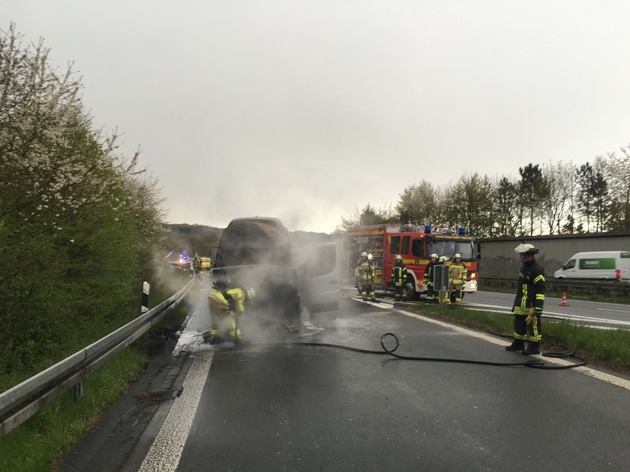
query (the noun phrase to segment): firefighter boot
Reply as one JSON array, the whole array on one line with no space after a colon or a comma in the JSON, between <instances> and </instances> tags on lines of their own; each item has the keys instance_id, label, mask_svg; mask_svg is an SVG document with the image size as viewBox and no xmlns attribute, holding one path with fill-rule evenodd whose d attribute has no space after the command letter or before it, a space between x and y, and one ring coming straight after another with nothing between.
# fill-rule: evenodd
<instances>
[{"instance_id":1,"label":"firefighter boot","mask_svg":"<svg viewBox=\"0 0 630 472\"><path fill-rule=\"evenodd\" d=\"M238 345L242 343L242 334L240 328L236 328L236 330L230 330L230 335L232 342L236 345Z\"/></svg>"},{"instance_id":2,"label":"firefighter boot","mask_svg":"<svg viewBox=\"0 0 630 472\"><path fill-rule=\"evenodd\" d=\"M208 334L209 334L208 338L211 345L219 344L223 343L223 340L221 334L221 330L213 328L212 328Z\"/></svg>"},{"instance_id":3,"label":"firefighter boot","mask_svg":"<svg viewBox=\"0 0 630 472\"><path fill-rule=\"evenodd\" d=\"M529 342L528 345L527 349L523 350L522 353L524 355L535 355L540 354L540 346L539 342Z\"/></svg>"},{"instance_id":4,"label":"firefighter boot","mask_svg":"<svg viewBox=\"0 0 630 472\"><path fill-rule=\"evenodd\" d=\"M523 351L525 347L524 345L524 341L522 340L518 340L514 339L511 345L504 347L508 351Z\"/></svg>"},{"instance_id":5,"label":"firefighter boot","mask_svg":"<svg viewBox=\"0 0 630 472\"><path fill-rule=\"evenodd\" d=\"M222 337L219 335L214 335L210 337L209 343L212 345L221 344L224 342Z\"/></svg>"}]
</instances>

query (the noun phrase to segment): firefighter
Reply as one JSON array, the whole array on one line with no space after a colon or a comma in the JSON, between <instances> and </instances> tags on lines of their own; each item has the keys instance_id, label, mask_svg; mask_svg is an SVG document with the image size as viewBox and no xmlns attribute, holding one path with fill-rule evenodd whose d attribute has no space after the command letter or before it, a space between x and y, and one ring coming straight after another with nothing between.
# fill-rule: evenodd
<instances>
[{"instance_id":1,"label":"firefighter","mask_svg":"<svg viewBox=\"0 0 630 472\"><path fill-rule=\"evenodd\" d=\"M541 316L543 311L545 296L545 278L543 269L535 259L535 255L540 251L531 244L522 243L514 249L519 256L522 265L520 269L514 305L512 311L514 315L514 341L505 349L509 351L521 351L523 355L540 354L540 341L542 337L541 328ZM529 343L525 349L525 341Z\"/></svg>"},{"instance_id":2,"label":"firefighter","mask_svg":"<svg viewBox=\"0 0 630 472\"><path fill-rule=\"evenodd\" d=\"M195 254L192 261L193 267L194 272L199 272L201 264L201 260L197 253L195 253Z\"/></svg>"},{"instance_id":3,"label":"firefighter","mask_svg":"<svg viewBox=\"0 0 630 472\"><path fill-rule=\"evenodd\" d=\"M396 255L395 264L392 268L392 283L394 287L394 301L403 301L404 297L403 289L406 282L407 276L407 270L405 266L401 255Z\"/></svg>"},{"instance_id":4,"label":"firefighter","mask_svg":"<svg viewBox=\"0 0 630 472\"><path fill-rule=\"evenodd\" d=\"M438 294L436 294L434 287L433 275L433 270L434 266L438 263L438 255L434 253L430 255L430 259L425 268L424 275L424 282L427 286L426 304L436 303L439 302Z\"/></svg>"},{"instance_id":5,"label":"firefighter","mask_svg":"<svg viewBox=\"0 0 630 472\"><path fill-rule=\"evenodd\" d=\"M458 305L461 301L462 297L462 288L466 281L467 271L466 265L461 260L461 255L456 252L454 259L449 268L449 300L452 299Z\"/></svg>"},{"instance_id":6,"label":"firefighter","mask_svg":"<svg viewBox=\"0 0 630 472\"><path fill-rule=\"evenodd\" d=\"M227 329L234 344L238 344L242 342L242 334L238 322L245 309L245 303L255 297L255 290L252 288L229 288L229 279L223 276L219 276L213 285L214 287L208 295L211 318L211 327L209 340L210 344L217 344L223 342L223 335Z\"/></svg>"},{"instance_id":7,"label":"firefighter","mask_svg":"<svg viewBox=\"0 0 630 472\"><path fill-rule=\"evenodd\" d=\"M363 252L359 261L358 268L359 276L361 284L361 294L364 301L366 301L368 296L371 298L371 301L376 301L374 287L374 274L372 266L368 256L367 252Z\"/></svg>"}]
</instances>

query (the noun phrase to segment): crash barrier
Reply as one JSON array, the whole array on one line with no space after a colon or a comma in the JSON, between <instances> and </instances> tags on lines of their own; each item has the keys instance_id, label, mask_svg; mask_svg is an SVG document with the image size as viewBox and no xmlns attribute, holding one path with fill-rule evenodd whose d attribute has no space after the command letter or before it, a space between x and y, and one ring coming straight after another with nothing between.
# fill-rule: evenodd
<instances>
[{"instance_id":1,"label":"crash barrier","mask_svg":"<svg viewBox=\"0 0 630 472\"><path fill-rule=\"evenodd\" d=\"M195 281L193 277L190 282L171 297L117 330L34 376L0 394L0 438L31 417L46 405L60 397L71 388L75 388L75 394L82 393L82 381L94 372L108 360L142 335L169 313L183 300Z\"/></svg>"},{"instance_id":2,"label":"crash barrier","mask_svg":"<svg viewBox=\"0 0 630 472\"><path fill-rule=\"evenodd\" d=\"M630 283L626 281L617 281L613 280L609 281L591 280L574 280L546 278L546 290L549 292L568 293L590 295L588 294L601 295L630 296ZM515 289L519 279L512 277L497 277L479 276L479 284L483 289L502 288L506 288Z\"/></svg>"}]
</instances>

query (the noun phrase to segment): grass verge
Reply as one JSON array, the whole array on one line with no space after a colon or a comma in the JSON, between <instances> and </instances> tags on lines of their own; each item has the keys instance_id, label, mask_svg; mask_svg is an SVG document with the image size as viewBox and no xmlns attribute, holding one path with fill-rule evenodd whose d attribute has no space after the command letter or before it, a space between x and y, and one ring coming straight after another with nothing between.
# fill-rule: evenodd
<instances>
[{"instance_id":1,"label":"grass verge","mask_svg":"<svg viewBox=\"0 0 630 472\"><path fill-rule=\"evenodd\" d=\"M141 371L147 359L145 355L132 347L123 351L109 361L100 369L84 381L84 395L75 402L71 391L67 393L58 400L48 405L27 421L0 439L0 470L13 471L46 472L50 471L55 458L63 451L70 447L90 426L94 424L104 409L126 391L127 386Z\"/></svg>"},{"instance_id":2,"label":"grass verge","mask_svg":"<svg viewBox=\"0 0 630 472\"><path fill-rule=\"evenodd\" d=\"M27 421L0 439L0 471L48 472L57 468L56 462L79 438L95 424L106 409L120 398L128 389L129 384L140 375L157 349L162 349L175 339L174 333L179 330L187 314L186 303L181 303L145 336L141 337L133 345L119 353L84 381L84 395L76 401L71 391L65 394L58 400L48 405ZM155 306L173 294L172 293L156 294Z\"/></svg>"},{"instance_id":3,"label":"grass verge","mask_svg":"<svg viewBox=\"0 0 630 472\"><path fill-rule=\"evenodd\" d=\"M552 321L543 319L542 331L543 335L542 346L543 351L553 351L563 347L573 351L593 366L621 373L630 376L630 331L624 330L606 330L587 327L563 321ZM513 332L513 320L512 315L507 316L502 314L467 309L451 305L442 307L436 306L423 306L417 309L418 313L427 316L469 327L482 331L489 331L510 337Z\"/></svg>"}]
</instances>

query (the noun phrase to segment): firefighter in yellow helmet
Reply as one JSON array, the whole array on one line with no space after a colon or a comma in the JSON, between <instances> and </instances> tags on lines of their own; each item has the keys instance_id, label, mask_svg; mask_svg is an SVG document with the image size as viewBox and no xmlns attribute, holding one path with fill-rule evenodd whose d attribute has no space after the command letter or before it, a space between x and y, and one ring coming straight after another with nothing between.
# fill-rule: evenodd
<instances>
[{"instance_id":1,"label":"firefighter in yellow helmet","mask_svg":"<svg viewBox=\"0 0 630 472\"><path fill-rule=\"evenodd\" d=\"M514 341L505 349L509 351L520 351L525 355L540 354L541 326L541 317L543 310L545 298L545 278L543 268L536 262L535 255L540 251L531 244L522 243L514 249L522 264L519 274L516 295L512 311L514 315ZM525 349L525 341L529 343Z\"/></svg>"},{"instance_id":2,"label":"firefighter in yellow helmet","mask_svg":"<svg viewBox=\"0 0 630 472\"><path fill-rule=\"evenodd\" d=\"M438 262L438 255L434 253L430 255L430 259L425 268L424 273L424 282L427 286L426 304L429 304L439 302L439 297L435 290L433 278L434 274L433 268Z\"/></svg>"},{"instance_id":3,"label":"firefighter in yellow helmet","mask_svg":"<svg viewBox=\"0 0 630 472\"><path fill-rule=\"evenodd\" d=\"M461 260L461 255L457 252L454 256L453 261L450 265L449 270L449 302L451 298L457 305L461 302L463 285L465 284L467 275L467 269L465 264Z\"/></svg>"},{"instance_id":4,"label":"firefighter in yellow helmet","mask_svg":"<svg viewBox=\"0 0 630 472\"><path fill-rule=\"evenodd\" d=\"M210 344L217 344L223 342L223 335L227 330L234 344L238 344L242 342L242 334L238 323L240 316L245 312L245 303L255 297L255 290L252 288L245 289L236 287L232 288L229 287L229 279L220 274L215 281L213 287L208 296L211 319L210 337L209 338Z\"/></svg>"},{"instance_id":5,"label":"firefighter in yellow helmet","mask_svg":"<svg viewBox=\"0 0 630 472\"><path fill-rule=\"evenodd\" d=\"M374 281L374 270L368 256L367 252L363 252L359 261L358 268L358 273L361 285L361 294L364 301L366 301L368 296L374 301L376 300L375 296Z\"/></svg>"},{"instance_id":6,"label":"firefighter in yellow helmet","mask_svg":"<svg viewBox=\"0 0 630 472\"><path fill-rule=\"evenodd\" d=\"M407 276L407 271L406 267L403 262L403 259L401 255L396 255L396 259L395 264L392 268L392 272L391 276L394 289L394 301L404 301L404 286L406 282Z\"/></svg>"}]
</instances>

